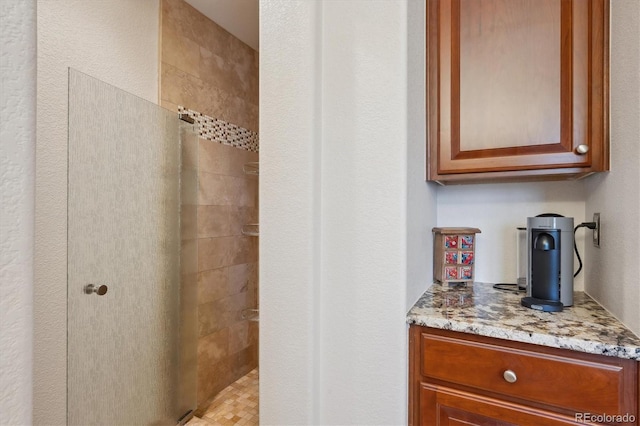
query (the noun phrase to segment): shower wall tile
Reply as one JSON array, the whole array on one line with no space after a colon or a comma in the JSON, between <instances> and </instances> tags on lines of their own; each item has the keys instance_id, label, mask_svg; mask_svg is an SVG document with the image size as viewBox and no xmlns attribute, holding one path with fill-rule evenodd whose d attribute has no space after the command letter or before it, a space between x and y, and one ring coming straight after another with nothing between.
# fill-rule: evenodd
<instances>
[{"instance_id":1,"label":"shower wall tile","mask_svg":"<svg viewBox=\"0 0 640 426\"><path fill-rule=\"evenodd\" d=\"M229 268L218 268L220 269L209 270L200 272L197 276L198 288L198 300L199 304L204 304L225 298L229 295Z\"/></svg>"},{"instance_id":2,"label":"shower wall tile","mask_svg":"<svg viewBox=\"0 0 640 426\"><path fill-rule=\"evenodd\" d=\"M202 92L204 89L204 85L202 81L196 77L170 64L163 62L161 72L161 96L163 101L168 101L174 104L187 106L188 105L195 109L201 107L200 101Z\"/></svg>"},{"instance_id":3,"label":"shower wall tile","mask_svg":"<svg viewBox=\"0 0 640 426\"><path fill-rule=\"evenodd\" d=\"M195 77L200 77L200 45L189 38L179 34L176 28L166 27L163 30L163 40L161 48L161 55L163 62L174 67L178 68Z\"/></svg>"},{"instance_id":4,"label":"shower wall tile","mask_svg":"<svg viewBox=\"0 0 640 426\"><path fill-rule=\"evenodd\" d=\"M199 184L198 203L201 205L223 205L227 206L236 204L241 195L236 192L239 188L240 184L236 182L237 178L230 176L199 172Z\"/></svg>"},{"instance_id":5,"label":"shower wall tile","mask_svg":"<svg viewBox=\"0 0 640 426\"><path fill-rule=\"evenodd\" d=\"M257 162L259 158L258 153L246 150L239 150L235 147L214 142L201 138L199 141L200 148L199 155L199 162L198 166L200 171L239 177L253 180L257 180L257 176L248 175L242 170L247 162Z\"/></svg>"},{"instance_id":6,"label":"shower wall tile","mask_svg":"<svg viewBox=\"0 0 640 426\"><path fill-rule=\"evenodd\" d=\"M241 264L232 266L228 268L228 276L229 294L234 294L244 292L248 292L251 287L257 287L258 272L257 263L248 263L246 264ZM252 305L248 306L252 308Z\"/></svg>"},{"instance_id":7,"label":"shower wall tile","mask_svg":"<svg viewBox=\"0 0 640 426\"><path fill-rule=\"evenodd\" d=\"M235 312L232 308L231 304L231 300L229 297L225 297L209 303L198 304L198 311L199 335L202 338L212 333L228 328L229 325Z\"/></svg>"},{"instance_id":8,"label":"shower wall tile","mask_svg":"<svg viewBox=\"0 0 640 426\"><path fill-rule=\"evenodd\" d=\"M222 28L208 19L182 0L162 0L161 19L161 100L186 107L200 112L238 125L255 132L258 132L258 53ZM176 91L180 87L184 92Z\"/></svg>"},{"instance_id":9,"label":"shower wall tile","mask_svg":"<svg viewBox=\"0 0 640 426\"><path fill-rule=\"evenodd\" d=\"M181 241L181 275L194 274L198 272L198 265L195 259L198 259L198 240L192 239Z\"/></svg>"},{"instance_id":10,"label":"shower wall tile","mask_svg":"<svg viewBox=\"0 0 640 426\"><path fill-rule=\"evenodd\" d=\"M198 348L198 357L202 360L204 364L212 364L220 361L229 355L229 328L225 328L219 331L208 335L199 339Z\"/></svg>"},{"instance_id":11,"label":"shower wall tile","mask_svg":"<svg viewBox=\"0 0 640 426\"><path fill-rule=\"evenodd\" d=\"M257 346L258 344L259 328L259 323L250 321L248 324L248 333L249 345L252 346Z\"/></svg>"},{"instance_id":12,"label":"shower wall tile","mask_svg":"<svg viewBox=\"0 0 640 426\"><path fill-rule=\"evenodd\" d=\"M196 172L198 171L199 153L199 138L195 137L185 138L182 142L182 149L181 151L183 168Z\"/></svg>"},{"instance_id":13,"label":"shower wall tile","mask_svg":"<svg viewBox=\"0 0 640 426\"><path fill-rule=\"evenodd\" d=\"M198 333L197 385L198 405L203 406L225 387L256 366L258 362L258 323L245 320L243 310L257 308L258 280L258 238L242 235L242 225L258 222L258 176L244 174L243 168L246 163L258 161L258 114L259 86L258 53L201 14L183 0L161 0L160 105L175 112L186 112L196 118L200 138L185 145L182 154L186 178L199 181L193 192L182 194L184 202L189 205L183 207L183 247L186 254L196 260L183 267L190 285L197 286L197 328L193 331Z\"/></svg>"},{"instance_id":14,"label":"shower wall tile","mask_svg":"<svg viewBox=\"0 0 640 426\"><path fill-rule=\"evenodd\" d=\"M184 240L195 240L197 237L197 227L198 225L197 216L196 216L198 207L195 205L182 205L180 214L181 226L181 238Z\"/></svg>"},{"instance_id":15,"label":"shower wall tile","mask_svg":"<svg viewBox=\"0 0 640 426\"><path fill-rule=\"evenodd\" d=\"M239 352L249 346L249 321L244 320L234 324L229 327L229 352L234 354Z\"/></svg>"},{"instance_id":16,"label":"shower wall tile","mask_svg":"<svg viewBox=\"0 0 640 426\"><path fill-rule=\"evenodd\" d=\"M229 384L237 380L234 375L233 363L234 355L231 355L218 362L210 364L204 364L199 362L198 367L198 389L197 393L198 407L203 408L209 405L210 400L219 392L225 388Z\"/></svg>"},{"instance_id":17,"label":"shower wall tile","mask_svg":"<svg viewBox=\"0 0 640 426\"><path fill-rule=\"evenodd\" d=\"M243 206L256 207L255 193L257 193L258 185L256 180L252 179L239 178L234 176L221 175L204 172L200 172L198 182L198 205Z\"/></svg>"},{"instance_id":18,"label":"shower wall tile","mask_svg":"<svg viewBox=\"0 0 640 426\"><path fill-rule=\"evenodd\" d=\"M235 357L233 359L233 364L232 368L235 376L240 377L245 375L254 368L257 363L257 346L249 346L236 353Z\"/></svg>"},{"instance_id":19,"label":"shower wall tile","mask_svg":"<svg viewBox=\"0 0 640 426\"><path fill-rule=\"evenodd\" d=\"M198 215L197 234L199 238L216 237L238 235L239 232L234 234L232 231L231 222L231 215L235 210L232 206L220 205L202 205L198 207Z\"/></svg>"},{"instance_id":20,"label":"shower wall tile","mask_svg":"<svg viewBox=\"0 0 640 426\"><path fill-rule=\"evenodd\" d=\"M258 208L254 207L237 206L231 206L230 211L229 219L230 223L229 224L232 235L241 235L242 233L243 226L249 224L254 224L258 223Z\"/></svg>"},{"instance_id":21,"label":"shower wall tile","mask_svg":"<svg viewBox=\"0 0 640 426\"><path fill-rule=\"evenodd\" d=\"M166 100L161 100L160 102L160 106L164 108L173 112L178 113L178 105L173 103Z\"/></svg>"},{"instance_id":22,"label":"shower wall tile","mask_svg":"<svg viewBox=\"0 0 640 426\"><path fill-rule=\"evenodd\" d=\"M238 237L220 237L216 238L207 238L199 239L198 250L198 270L201 271L223 267L232 265L239 262L235 262L238 252L242 250L241 244Z\"/></svg>"}]
</instances>

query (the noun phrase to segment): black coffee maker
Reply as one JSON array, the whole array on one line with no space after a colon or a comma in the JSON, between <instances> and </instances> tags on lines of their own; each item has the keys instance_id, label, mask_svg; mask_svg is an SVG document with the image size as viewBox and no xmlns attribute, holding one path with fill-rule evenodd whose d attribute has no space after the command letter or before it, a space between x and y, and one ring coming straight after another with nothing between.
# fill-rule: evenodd
<instances>
[{"instance_id":1,"label":"black coffee maker","mask_svg":"<svg viewBox=\"0 0 640 426\"><path fill-rule=\"evenodd\" d=\"M573 253L574 247L573 218L564 217L560 215L547 213L534 217L527 218L527 236L528 258L526 279L527 289L527 297L522 298L521 304L529 308L547 312L560 312L564 307L573 305Z\"/></svg>"}]
</instances>

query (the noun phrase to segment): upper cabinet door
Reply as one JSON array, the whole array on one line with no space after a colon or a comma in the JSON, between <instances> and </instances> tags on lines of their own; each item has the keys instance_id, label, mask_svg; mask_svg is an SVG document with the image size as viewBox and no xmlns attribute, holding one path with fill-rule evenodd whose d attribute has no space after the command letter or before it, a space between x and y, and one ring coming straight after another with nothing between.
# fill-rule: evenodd
<instances>
[{"instance_id":1,"label":"upper cabinet door","mask_svg":"<svg viewBox=\"0 0 640 426\"><path fill-rule=\"evenodd\" d=\"M573 178L608 169L608 0L427 0L427 95L428 179L444 183Z\"/></svg>"}]
</instances>

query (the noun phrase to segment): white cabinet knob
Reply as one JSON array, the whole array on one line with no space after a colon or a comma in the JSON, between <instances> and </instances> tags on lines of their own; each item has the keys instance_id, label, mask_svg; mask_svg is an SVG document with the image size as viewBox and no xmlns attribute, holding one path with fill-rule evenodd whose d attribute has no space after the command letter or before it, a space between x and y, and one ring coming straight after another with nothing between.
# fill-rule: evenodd
<instances>
[{"instance_id":1,"label":"white cabinet knob","mask_svg":"<svg viewBox=\"0 0 640 426\"><path fill-rule=\"evenodd\" d=\"M589 146L584 144L581 144L576 147L576 152L581 155L582 155L586 154L589 150Z\"/></svg>"},{"instance_id":2,"label":"white cabinet knob","mask_svg":"<svg viewBox=\"0 0 640 426\"><path fill-rule=\"evenodd\" d=\"M504 370L503 376L506 381L510 383L514 383L517 381L517 377L515 373L511 370L506 370L505 372Z\"/></svg>"}]
</instances>

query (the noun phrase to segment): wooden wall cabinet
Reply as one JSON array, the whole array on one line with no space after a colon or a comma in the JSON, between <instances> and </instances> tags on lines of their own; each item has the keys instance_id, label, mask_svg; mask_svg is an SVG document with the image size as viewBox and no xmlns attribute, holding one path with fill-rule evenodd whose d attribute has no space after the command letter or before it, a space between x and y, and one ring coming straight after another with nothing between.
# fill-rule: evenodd
<instances>
[{"instance_id":1,"label":"wooden wall cabinet","mask_svg":"<svg viewBox=\"0 0 640 426\"><path fill-rule=\"evenodd\" d=\"M427 167L428 179L442 183L543 180L576 178L609 169L608 133L608 98L609 0L427 0Z\"/></svg>"},{"instance_id":2,"label":"wooden wall cabinet","mask_svg":"<svg viewBox=\"0 0 640 426\"><path fill-rule=\"evenodd\" d=\"M577 352L412 325L409 332L409 426L468 425L548 425L615 424L615 422L587 423L584 412L594 415L626 416L624 425L638 425L640 391L638 361ZM575 416L582 412L583 418Z\"/></svg>"}]
</instances>

